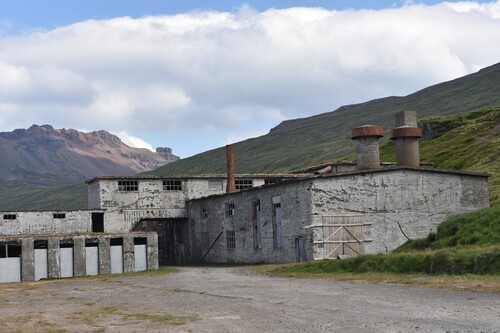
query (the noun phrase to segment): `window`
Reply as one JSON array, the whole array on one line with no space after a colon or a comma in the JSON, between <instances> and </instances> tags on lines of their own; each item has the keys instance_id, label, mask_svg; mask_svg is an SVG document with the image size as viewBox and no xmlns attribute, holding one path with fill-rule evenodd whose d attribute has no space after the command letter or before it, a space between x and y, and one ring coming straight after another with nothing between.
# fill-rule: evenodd
<instances>
[{"instance_id":1,"label":"window","mask_svg":"<svg viewBox=\"0 0 500 333\"><path fill-rule=\"evenodd\" d=\"M222 180L209 180L208 182L208 186L210 190L223 190L223 184Z\"/></svg>"},{"instance_id":2,"label":"window","mask_svg":"<svg viewBox=\"0 0 500 333\"><path fill-rule=\"evenodd\" d=\"M0 244L0 258L6 258L21 257L22 251L22 249L20 245L8 244Z\"/></svg>"},{"instance_id":3,"label":"window","mask_svg":"<svg viewBox=\"0 0 500 333\"><path fill-rule=\"evenodd\" d=\"M209 213L208 212L208 208L204 207L203 206L200 210L200 217L203 218L208 218Z\"/></svg>"},{"instance_id":4,"label":"window","mask_svg":"<svg viewBox=\"0 0 500 333\"><path fill-rule=\"evenodd\" d=\"M66 218L65 213L54 213L53 216L54 219L64 219Z\"/></svg>"},{"instance_id":5,"label":"window","mask_svg":"<svg viewBox=\"0 0 500 333\"><path fill-rule=\"evenodd\" d=\"M168 191L181 191L182 189L182 181L178 180L164 180L163 183L163 190Z\"/></svg>"},{"instance_id":6,"label":"window","mask_svg":"<svg viewBox=\"0 0 500 333\"><path fill-rule=\"evenodd\" d=\"M208 250L210 245L209 242L209 232L202 232L201 235L201 249L202 251L206 251Z\"/></svg>"},{"instance_id":7,"label":"window","mask_svg":"<svg viewBox=\"0 0 500 333\"><path fill-rule=\"evenodd\" d=\"M233 230L227 230L226 233L226 235L227 249L235 249L235 231Z\"/></svg>"},{"instance_id":8,"label":"window","mask_svg":"<svg viewBox=\"0 0 500 333\"><path fill-rule=\"evenodd\" d=\"M264 185L271 185L279 182L281 180L277 179L265 179L264 181Z\"/></svg>"},{"instance_id":9,"label":"window","mask_svg":"<svg viewBox=\"0 0 500 333\"><path fill-rule=\"evenodd\" d=\"M235 215L234 214L234 207L235 209L234 203L226 203L225 206L225 215L226 217Z\"/></svg>"},{"instance_id":10,"label":"window","mask_svg":"<svg viewBox=\"0 0 500 333\"><path fill-rule=\"evenodd\" d=\"M4 220L13 220L17 219L17 215L15 214L4 214L3 217Z\"/></svg>"},{"instance_id":11,"label":"window","mask_svg":"<svg viewBox=\"0 0 500 333\"><path fill-rule=\"evenodd\" d=\"M253 201L252 205L253 211L253 235L254 249L258 249L262 247L262 240L261 223L260 218L261 212L260 200L258 199Z\"/></svg>"},{"instance_id":12,"label":"window","mask_svg":"<svg viewBox=\"0 0 500 333\"><path fill-rule=\"evenodd\" d=\"M280 196L272 196L272 215L273 237L273 249L281 249L283 246L282 231L282 227L281 222L282 216L281 201Z\"/></svg>"},{"instance_id":13,"label":"window","mask_svg":"<svg viewBox=\"0 0 500 333\"><path fill-rule=\"evenodd\" d=\"M253 187L253 180L248 180L238 179L240 180L235 180L235 189L237 190L241 190L248 189Z\"/></svg>"},{"instance_id":14,"label":"window","mask_svg":"<svg viewBox=\"0 0 500 333\"><path fill-rule=\"evenodd\" d=\"M118 181L118 190L121 191L129 192L134 191L138 191L138 181Z\"/></svg>"}]
</instances>

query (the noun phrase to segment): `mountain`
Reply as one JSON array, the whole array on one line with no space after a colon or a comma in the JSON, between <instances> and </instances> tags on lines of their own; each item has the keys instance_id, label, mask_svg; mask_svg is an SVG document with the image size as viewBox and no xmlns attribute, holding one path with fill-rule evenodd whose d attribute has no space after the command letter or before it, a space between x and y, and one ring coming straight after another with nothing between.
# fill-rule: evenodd
<instances>
[{"instance_id":1,"label":"mountain","mask_svg":"<svg viewBox=\"0 0 500 333\"><path fill-rule=\"evenodd\" d=\"M179 158L172 154L171 148L158 148L156 153L143 149L133 148L126 145L116 136L105 131L97 131L85 133L72 129L55 129L49 125L38 126L34 125L27 129L17 129L11 132L0 132L0 180L12 182L24 182L32 184L40 183L58 185L80 182L99 175L114 174L129 175L157 168Z\"/></svg>"},{"instance_id":2,"label":"mountain","mask_svg":"<svg viewBox=\"0 0 500 333\"><path fill-rule=\"evenodd\" d=\"M145 149L132 148L123 143L118 137L103 130L85 133L72 129L55 129L49 125L38 126L34 125L27 129L17 129L11 132L0 132L0 210L87 209L87 188L84 181L99 175L130 175L153 169L179 159L170 148L157 148L156 153Z\"/></svg>"},{"instance_id":3,"label":"mountain","mask_svg":"<svg viewBox=\"0 0 500 333\"><path fill-rule=\"evenodd\" d=\"M288 172L320 164L324 162L348 158L354 155L355 145L349 135L351 129L361 125L369 124L385 126L386 135L380 142L388 141L389 132L394 126L394 113L403 110L416 110L420 119L431 116L448 116L488 107L500 105L500 63L483 69L478 72L454 80L429 87L404 97L387 97L359 104L343 106L334 111L306 118L285 121L274 128L266 135L234 144L235 164L235 172L240 173L261 172L265 173L280 172ZM198 173L225 172L225 148L221 147L164 166L147 174L159 175L194 174Z\"/></svg>"}]
</instances>

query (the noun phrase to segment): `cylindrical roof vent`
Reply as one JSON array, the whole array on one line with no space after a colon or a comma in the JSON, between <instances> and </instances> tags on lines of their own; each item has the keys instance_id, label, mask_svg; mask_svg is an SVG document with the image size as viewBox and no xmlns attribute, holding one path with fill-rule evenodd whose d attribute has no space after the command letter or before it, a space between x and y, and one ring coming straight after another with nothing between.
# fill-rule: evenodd
<instances>
[{"instance_id":1,"label":"cylindrical roof vent","mask_svg":"<svg viewBox=\"0 0 500 333\"><path fill-rule=\"evenodd\" d=\"M418 140L422 135L422 129L417 127L417 119L415 111L403 111L396 114L396 125L399 126L391 131L391 140L395 140L396 148L396 161L398 166L419 167L420 160L419 159L419 144Z\"/></svg>"},{"instance_id":2,"label":"cylindrical roof vent","mask_svg":"<svg viewBox=\"0 0 500 333\"><path fill-rule=\"evenodd\" d=\"M357 170L361 170L376 169L380 168L379 146L378 139L384 136L383 126L366 125L352 129L351 134L351 139L357 141Z\"/></svg>"}]
</instances>

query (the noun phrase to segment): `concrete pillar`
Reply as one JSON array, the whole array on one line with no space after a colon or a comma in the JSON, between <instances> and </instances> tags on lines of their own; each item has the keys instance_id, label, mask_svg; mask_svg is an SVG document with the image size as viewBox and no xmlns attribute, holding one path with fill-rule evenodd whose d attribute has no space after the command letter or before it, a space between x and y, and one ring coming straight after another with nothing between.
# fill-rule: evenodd
<instances>
[{"instance_id":1,"label":"concrete pillar","mask_svg":"<svg viewBox=\"0 0 500 333\"><path fill-rule=\"evenodd\" d=\"M35 274L34 251L34 239L30 237L31 238L23 238L21 244L22 248L21 257L21 281L35 281Z\"/></svg>"},{"instance_id":2,"label":"concrete pillar","mask_svg":"<svg viewBox=\"0 0 500 333\"><path fill-rule=\"evenodd\" d=\"M419 167L420 163L419 154L419 144L418 140L422 135L422 130L417 127L417 117L415 111L401 111L395 115L396 125L397 127L391 131L391 140L395 140L396 150L396 162L398 166Z\"/></svg>"},{"instance_id":3,"label":"concrete pillar","mask_svg":"<svg viewBox=\"0 0 500 333\"><path fill-rule=\"evenodd\" d=\"M48 241L48 278L60 278L60 237L49 237L47 241Z\"/></svg>"},{"instance_id":4,"label":"concrete pillar","mask_svg":"<svg viewBox=\"0 0 500 333\"><path fill-rule=\"evenodd\" d=\"M366 125L352 129L351 134L351 139L357 141L357 170L363 170L376 169L380 168L379 146L378 139L384 135L383 128L379 126Z\"/></svg>"},{"instance_id":5,"label":"concrete pillar","mask_svg":"<svg viewBox=\"0 0 500 333\"><path fill-rule=\"evenodd\" d=\"M124 273L128 273L133 272L135 271L135 267L134 246L134 237L129 235L123 237L123 269Z\"/></svg>"},{"instance_id":6,"label":"concrete pillar","mask_svg":"<svg viewBox=\"0 0 500 333\"><path fill-rule=\"evenodd\" d=\"M85 241L85 237L76 237L73 239L74 245L74 255L73 253L74 261L73 265L74 269L74 276L85 276L86 274L86 260Z\"/></svg>"},{"instance_id":7,"label":"concrete pillar","mask_svg":"<svg viewBox=\"0 0 500 333\"><path fill-rule=\"evenodd\" d=\"M158 259L158 237L156 233L148 233L147 238L147 264L148 270L155 270L159 268Z\"/></svg>"},{"instance_id":8,"label":"concrete pillar","mask_svg":"<svg viewBox=\"0 0 500 333\"><path fill-rule=\"evenodd\" d=\"M111 274L110 250L110 245L109 238L103 236L98 238L98 243L99 251L98 249L99 257L99 274Z\"/></svg>"}]
</instances>

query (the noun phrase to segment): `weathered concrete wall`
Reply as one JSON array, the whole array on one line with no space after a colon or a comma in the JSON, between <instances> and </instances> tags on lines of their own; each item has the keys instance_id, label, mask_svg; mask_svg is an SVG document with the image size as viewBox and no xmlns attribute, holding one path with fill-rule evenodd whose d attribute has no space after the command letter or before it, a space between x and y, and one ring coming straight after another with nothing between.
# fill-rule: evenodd
<instances>
[{"instance_id":1,"label":"weathered concrete wall","mask_svg":"<svg viewBox=\"0 0 500 333\"><path fill-rule=\"evenodd\" d=\"M312 214L317 216L356 213L364 214L364 223L371 223L371 227L366 227L366 238L374 240L366 244L366 253L377 253L389 251L404 243L406 239L401 230L411 239L426 237L429 232L436 231L438 225L446 219L452 216L477 210L489 206L487 178L469 175L414 169L399 169L379 172L358 174L336 177L320 177L315 179L311 188Z\"/></svg>"},{"instance_id":2,"label":"weathered concrete wall","mask_svg":"<svg viewBox=\"0 0 500 333\"><path fill-rule=\"evenodd\" d=\"M295 239L304 238L308 239L307 252L307 260L313 260L312 229L303 229L307 226L321 224L322 216L338 215L361 214L363 222L370 225L364 227L366 239L372 241L365 243L365 253L377 253L389 251L404 243L406 239L401 230L410 238L420 238L435 230L441 222L452 216L477 210L489 206L487 183L487 177L455 173L406 168L404 169L386 169L381 171L312 177L304 180L284 183L243 192L198 199L189 202L189 226L191 254L187 260L197 261L206 253L206 249L202 249L203 235L208 232L210 246L221 232L223 233L206 257L205 261L218 262L243 262L248 263L267 262L271 263L296 261ZM280 250L273 247L272 196L281 196L283 246ZM260 199L260 218L262 225L262 248L254 249L254 214L252 201ZM229 229L235 231L235 249L228 249L226 233ZM225 203L234 203L234 216L225 216Z\"/></svg>"},{"instance_id":3,"label":"weathered concrete wall","mask_svg":"<svg viewBox=\"0 0 500 333\"><path fill-rule=\"evenodd\" d=\"M258 263L263 262L278 263L296 261L295 238L309 238L309 232L303 228L309 224L310 210L310 201L309 182L302 181L291 184L278 184L262 188L190 201L189 206L189 231L190 237L189 242L193 253L185 255L188 261L199 261L208 249L202 249L202 233L208 232L210 246L222 232L221 236L204 260L210 262ZM273 210L272 197L280 196L282 215L281 221L282 233L282 248L274 248L273 241ZM260 200L260 209L259 216L261 231L261 248L254 248L254 213L253 204L254 200ZM235 231L235 249L228 249L226 231ZM225 212L227 203L234 203L234 215L226 216ZM203 216L206 211L207 217Z\"/></svg>"},{"instance_id":4,"label":"weathered concrete wall","mask_svg":"<svg viewBox=\"0 0 500 333\"><path fill-rule=\"evenodd\" d=\"M73 276L82 276L87 275L86 268L86 242L98 243L99 261L99 274L110 274L110 239L115 238L119 238L123 239L123 261L124 273L135 272L134 238L147 238L147 266L148 270L158 269L158 242L156 233L122 233L120 234L97 234L48 236L50 235L0 237L0 246L7 244L20 244L22 253L21 260L22 274L21 281L31 281L35 280L35 264L34 245L35 241L44 241L47 245L47 269L49 278L57 278L61 277L61 244L70 244L73 248Z\"/></svg>"},{"instance_id":5,"label":"weathered concrete wall","mask_svg":"<svg viewBox=\"0 0 500 333\"><path fill-rule=\"evenodd\" d=\"M100 208L101 204L100 199L100 186L101 182L93 182L89 184L88 185L87 189L88 193L88 208L91 209L95 209Z\"/></svg>"},{"instance_id":6,"label":"weathered concrete wall","mask_svg":"<svg viewBox=\"0 0 500 333\"><path fill-rule=\"evenodd\" d=\"M80 210L78 211L50 211L26 212L0 212L0 235L42 234L50 234L87 232L91 232L92 222L92 211ZM54 218L54 213L64 213L66 218ZM16 219L4 219L5 215L16 215Z\"/></svg>"}]
</instances>

